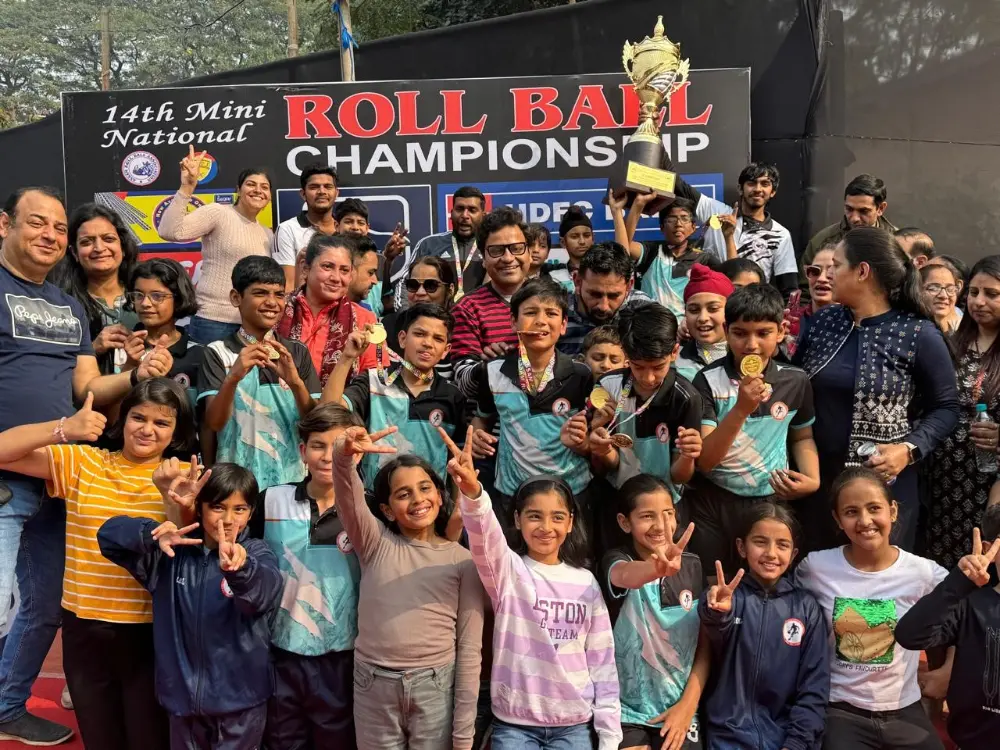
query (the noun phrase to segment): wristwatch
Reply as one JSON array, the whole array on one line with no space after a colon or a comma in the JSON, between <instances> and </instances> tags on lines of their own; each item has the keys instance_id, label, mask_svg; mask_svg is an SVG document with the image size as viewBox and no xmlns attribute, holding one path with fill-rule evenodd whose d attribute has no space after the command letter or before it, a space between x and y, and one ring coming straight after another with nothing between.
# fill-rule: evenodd
<instances>
[{"instance_id":1,"label":"wristwatch","mask_svg":"<svg viewBox=\"0 0 1000 750\"><path fill-rule=\"evenodd\" d=\"M903 445L908 449L908 460L907 465L912 465L919 461L921 457L919 448L911 442L904 442Z\"/></svg>"}]
</instances>

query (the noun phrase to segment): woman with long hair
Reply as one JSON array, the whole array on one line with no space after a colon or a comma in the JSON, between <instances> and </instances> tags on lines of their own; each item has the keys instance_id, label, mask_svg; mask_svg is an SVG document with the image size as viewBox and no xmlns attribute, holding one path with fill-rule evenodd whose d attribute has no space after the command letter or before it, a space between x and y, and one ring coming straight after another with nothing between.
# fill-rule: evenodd
<instances>
[{"instance_id":1,"label":"woman with long hair","mask_svg":"<svg viewBox=\"0 0 1000 750\"><path fill-rule=\"evenodd\" d=\"M997 339L1000 332L1000 255L992 255L977 261L971 272L967 312L950 340L956 361L959 407L958 427L935 450L930 473L927 531L927 555L949 570L956 566L960 558L970 552L970 541L988 501L990 489L997 477L996 472L986 473L977 470L975 452L977 448L996 453L998 444L997 424L1000 420L1000 344ZM975 424L976 406L984 403L994 424Z\"/></svg>"},{"instance_id":2,"label":"woman with long hair","mask_svg":"<svg viewBox=\"0 0 1000 750\"><path fill-rule=\"evenodd\" d=\"M200 180L205 153L196 154L193 145L180 164L181 185L164 212L157 231L163 239L176 242L189 242L200 240L202 259L197 289L198 314L193 317L188 327L188 334L193 341L206 345L235 333L240 325L239 311L230 303L231 274L238 260L247 256L271 256L273 231L259 222L260 214L269 208L271 200L271 179L266 169L256 167L245 169L238 175L236 200L232 205L219 202L201 204L192 198ZM188 207L194 202L198 206L189 212Z\"/></svg>"},{"instance_id":3,"label":"woman with long hair","mask_svg":"<svg viewBox=\"0 0 1000 750\"><path fill-rule=\"evenodd\" d=\"M94 203L86 203L77 208L71 216L68 232L68 251L56 269L57 283L82 304L88 320L95 353L102 375L120 372L126 360L124 348L128 337L138 322L138 317L127 297L127 284L138 259L138 246L124 221L114 211Z\"/></svg>"},{"instance_id":4,"label":"woman with long hair","mask_svg":"<svg viewBox=\"0 0 1000 750\"><path fill-rule=\"evenodd\" d=\"M838 533L825 503L831 481L847 466L868 466L889 484L900 509L893 542L911 551L916 541L919 503L916 462L929 457L957 424L959 403L949 349L922 302L918 272L891 235L878 228L864 227L850 230L834 251L832 287L836 303L820 309L799 344L795 360L811 378L816 412L815 436L820 460L821 486L818 498L797 502L808 551L834 546Z\"/></svg>"}]
</instances>

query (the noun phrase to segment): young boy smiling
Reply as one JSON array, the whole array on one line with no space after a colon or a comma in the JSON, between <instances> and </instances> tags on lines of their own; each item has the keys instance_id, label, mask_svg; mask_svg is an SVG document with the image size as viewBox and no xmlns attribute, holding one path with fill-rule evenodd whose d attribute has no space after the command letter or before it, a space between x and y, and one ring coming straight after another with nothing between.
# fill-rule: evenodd
<instances>
[{"instance_id":1,"label":"young boy smiling","mask_svg":"<svg viewBox=\"0 0 1000 750\"><path fill-rule=\"evenodd\" d=\"M692 268L688 285L684 289L685 320L690 337L681 347L676 363L677 372L690 382L703 367L725 356L727 352L725 328L725 302L735 287L724 274L712 270L701 264L695 264Z\"/></svg>"},{"instance_id":2,"label":"young boy smiling","mask_svg":"<svg viewBox=\"0 0 1000 750\"><path fill-rule=\"evenodd\" d=\"M802 370L772 360L783 337L784 304L780 292L768 285L753 285L734 291L726 303L726 332L730 355L704 368L694 379L694 386L701 392L704 411L702 421L703 448L697 465L701 475L691 485L693 517L699 531L692 543L706 570L720 559L731 576L739 562L732 547L743 512L756 503L769 499L792 500L806 496L819 489L818 455L811 428L814 418L811 382ZM790 469L790 457L798 470Z\"/></svg>"},{"instance_id":3,"label":"young boy smiling","mask_svg":"<svg viewBox=\"0 0 1000 750\"><path fill-rule=\"evenodd\" d=\"M271 639L276 691L269 705L265 739L267 748L308 747L354 747L353 692L354 643L357 636L360 566L336 505L333 484L333 450L337 439L350 427L364 427L360 416L336 404L321 404L304 417L298 425L299 449L309 474L302 482L271 487L265 495L263 513L256 514L251 522L251 536L263 538L277 557L285 581L283 595L272 626Z\"/></svg>"},{"instance_id":4,"label":"young boy smiling","mask_svg":"<svg viewBox=\"0 0 1000 750\"><path fill-rule=\"evenodd\" d=\"M199 383L199 402L204 401L204 424L217 434L217 461L236 463L251 470L262 487L300 481L306 473L292 436L299 419L310 411L321 389L308 349L303 344L275 335L271 329L279 322L285 303L285 278L281 267L271 258L252 256L241 259L233 269L231 303L240 310L241 327L235 334L206 347Z\"/></svg>"},{"instance_id":5,"label":"young boy smiling","mask_svg":"<svg viewBox=\"0 0 1000 750\"><path fill-rule=\"evenodd\" d=\"M373 336L386 334L381 326L351 333L344 351L323 392L323 401L341 404L358 414L372 433L397 425L398 431L385 437L384 443L395 447L399 454L411 453L425 457L441 478L447 475L448 452L438 437L437 427L442 427L457 441L465 434L465 397L454 385L435 374L435 366L449 353L452 316L439 305L420 303L404 311L398 339L403 355L402 361L389 367L370 370L360 375L347 386L346 381L354 362L373 343ZM388 454L367 454L361 464L366 490L373 491L375 477L381 467L395 456Z\"/></svg>"},{"instance_id":6,"label":"young boy smiling","mask_svg":"<svg viewBox=\"0 0 1000 750\"><path fill-rule=\"evenodd\" d=\"M585 407L593 381L589 368L555 349L556 343L566 329L567 293L557 282L543 278L529 280L514 295L511 301L512 320L520 340L517 349L500 358L481 363L477 374L479 387L472 448L475 458L485 458L497 454L496 488L500 494L501 521L509 526L510 501L521 481L540 474L560 476L567 482L579 501L591 480ZM500 435L498 444L490 433L494 421L499 421ZM587 508L585 497L580 507Z\"/></svg>"}]
</instances>

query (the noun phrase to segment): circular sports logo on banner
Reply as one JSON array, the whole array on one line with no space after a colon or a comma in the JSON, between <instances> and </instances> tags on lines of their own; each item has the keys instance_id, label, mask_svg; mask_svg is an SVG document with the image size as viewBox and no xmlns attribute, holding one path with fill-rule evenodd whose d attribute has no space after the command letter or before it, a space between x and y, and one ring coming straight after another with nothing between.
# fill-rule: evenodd
<instances>
[{"instance_id":1,"label":"circular sports logo on banner","mask_svg":"<svg viewBox=\"0 0 1000 750\"><path fill-rule=\"evenodd\" d=\"M202 158L199 175L198 186L206 184L215 178L218 173L218 164L214 157L206 151Z\"/></svg>"},{"instance_id":2,"label":"circular sports logo on banner","mask_svg":"<svg viewBox=\"0 0 1000 750\"><path fill-rule=\"evenodd\" d=\"M141 187L150 185L157 179L161 171L161 166L157 157L148 151L139 150L131 153L126 156L122 163L121 171L124 178L133 185Z\"/></svg>"}]
</instances>

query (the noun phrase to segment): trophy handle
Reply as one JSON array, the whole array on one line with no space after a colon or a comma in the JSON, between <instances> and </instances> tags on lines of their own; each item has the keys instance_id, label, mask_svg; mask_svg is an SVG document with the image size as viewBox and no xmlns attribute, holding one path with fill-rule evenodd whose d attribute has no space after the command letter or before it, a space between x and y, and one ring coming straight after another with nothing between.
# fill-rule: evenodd
<instances>
[{"instance_id":1,"label":"trophy handle","mask_svg":"<svg viewBox=\"0 0 1000 750\"><path fill-rule=\"evenodd\" d=\"M631 64L634 59L634 47L628 42L626 42L623 47L622 62L626 74L631 78L632 76L632 71Z\"/></svg>"}]
</instances>

